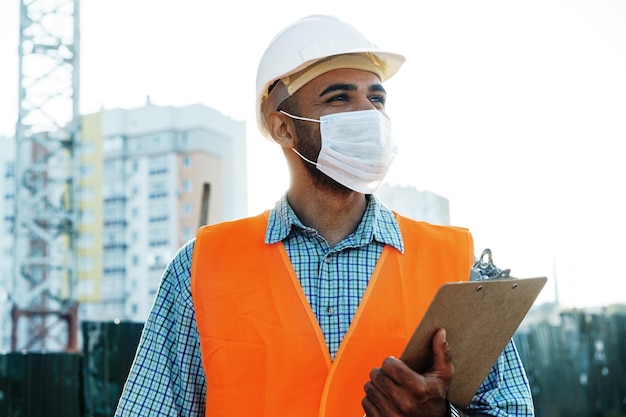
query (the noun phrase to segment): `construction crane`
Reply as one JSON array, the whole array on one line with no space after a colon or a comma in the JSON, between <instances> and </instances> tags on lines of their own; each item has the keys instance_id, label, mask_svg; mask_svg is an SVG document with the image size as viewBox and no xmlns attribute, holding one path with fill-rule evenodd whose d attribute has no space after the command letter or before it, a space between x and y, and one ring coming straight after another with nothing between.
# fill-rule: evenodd
<instances>
[{"instance_id":1,"label":"construction crane","mask_svg":"<svg viewBox=\"0 0 626 417\"><path fill-rule=\"evenodd\" d=\"M19 68L18 115L16 127L16 149L15 172L16 185L13 264L14 274L11 346L12 350L47 351L77 351L77 305L74 286L78 264L76 246L78 218L77 207L78 150L80 127L79 104L79 0L20 0Z\"/></svg>"}]
</instances>

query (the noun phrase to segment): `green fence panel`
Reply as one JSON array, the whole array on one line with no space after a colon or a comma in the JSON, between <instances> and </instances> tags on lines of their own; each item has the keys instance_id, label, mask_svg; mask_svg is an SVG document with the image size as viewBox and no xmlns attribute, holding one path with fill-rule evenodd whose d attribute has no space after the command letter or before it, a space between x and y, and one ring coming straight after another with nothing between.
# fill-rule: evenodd
<instances>
[{"instance_id":1,"label":"green fence panel","mask_svg":"<svg viewBox=\"0 0 626 417\"><path fill-rule=\"evenodd\" d=\"M120 395L132 363L143 327L143 323L123 322L83 322L81 326L83 341L84 364L83 368L84 378L83 388L85 401L85 417L109 417L113 415Z\"/></svg>"},{"instance_id":2,"label":"green fence panel","mask_svg":"<svg viewBox=\"0 0 626 417\"><path fill-rule=\"evenodd\" d=\"M626 315L592 314L581 312L565 312L560 315L560 324L539 323L521 330L515 334L514 339L525 367L531 386L536 409L536 417L626 417Z\"/></svg>"},{"instance_id":3,"label":"green fence panel","mask_svg":"<svg viewBox=\"0 0 626 417\"><path fill-rule=\"evenodd\" d=\"M82 398L80 390L81 380L81 355L72 353L24 353L13 352L0 355L0 416L23 417L57 416L78 417L82 416Z\"/></svg>"}]
</instances>

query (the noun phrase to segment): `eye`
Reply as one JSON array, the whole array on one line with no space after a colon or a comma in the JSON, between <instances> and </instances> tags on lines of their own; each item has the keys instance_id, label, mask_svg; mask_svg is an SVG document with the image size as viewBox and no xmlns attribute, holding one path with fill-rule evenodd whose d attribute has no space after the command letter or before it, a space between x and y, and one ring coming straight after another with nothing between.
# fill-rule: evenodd
<instances>
[{"instance_id":1,"label":"eye","mask_svg":"<svg viewBox=\"0 0 626 417\"><path fill-rule=\"evenodd\" d=\"M386 97L383 95L376 95L369 97L370 102L379 103L384 106L386 101Z\"/></svg>"},{"instance_id":2,"label":"eye","mask_svg":"<svg viewBox=\"0 0 626 417\"><path fill-rule=\"evenodd\" d=\"M344 93L336 95L335 95L327 99L327 102L341 101L345 101L349 100L348 95Z\"/></svg>"}]
</instances>

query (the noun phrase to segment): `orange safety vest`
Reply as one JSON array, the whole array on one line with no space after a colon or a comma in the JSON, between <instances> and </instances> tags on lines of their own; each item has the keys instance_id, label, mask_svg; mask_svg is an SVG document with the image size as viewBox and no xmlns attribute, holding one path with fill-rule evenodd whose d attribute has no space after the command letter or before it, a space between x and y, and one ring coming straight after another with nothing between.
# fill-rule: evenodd
<instances>
[{"instance_id":1,"label":"orange safety vest","mask_svg":"<svg viewBox=\"0 0 626 417\"><path fill-rule=\"evenodd\" d=\"M333 362L320 327L301 287L282 242L269 245L264 243L268 212L255 217L204 227L198 232L192 262L191 288L199 333L203 364L207 382L206 417L230 416L333 417L362 417L363 386L369 378L369 372L390 355L399 357L437 290L444 282L467 280L473 260L473 243L470 233L465 229L432 225L397 216L405 247L404 255L389 245L384 248L356 313Z\"/></svg>"}]
</instances>

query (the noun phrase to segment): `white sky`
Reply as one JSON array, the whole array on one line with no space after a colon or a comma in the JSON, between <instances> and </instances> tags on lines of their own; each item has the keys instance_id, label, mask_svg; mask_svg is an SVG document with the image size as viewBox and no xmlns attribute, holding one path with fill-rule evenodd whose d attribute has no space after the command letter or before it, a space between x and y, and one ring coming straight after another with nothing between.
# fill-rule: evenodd
<instances>
[{"instance_id":1,"label":"white sky","mask_svg":"<svg viewBox=\"0 0 626 417\"><path fill-rule=\"evenodd\" d=\"M249 195L251 215L274 204L287 186L287 173L279 148L258 135L254 118L254 86L257 63L266 45L280 28L307 14L330 13L351 22L381 47L406 55L407 63L387 84L388 107L400 153L387 179L392 184L410 185L445 196L450 201L452 223L472 229L478 254L484 247L492 248L496 264L518 277L547 275L550 279L539 301L554 301L557 281L560 301L567 306L587 306L626 301L624 260L626 256L625 154L626 124L626 2L622 0L522 0L377 1L359 0L301 2L272 0L207 2L203 0L86 0L81 5L81 113L98 112L101 108L140 107L149 95L154 104L181 106L200 102L235 119L248 121ZM0 0L0 134L13 135L17 109L17 57L19 0Z\"/></svg>"}]
</instances>

